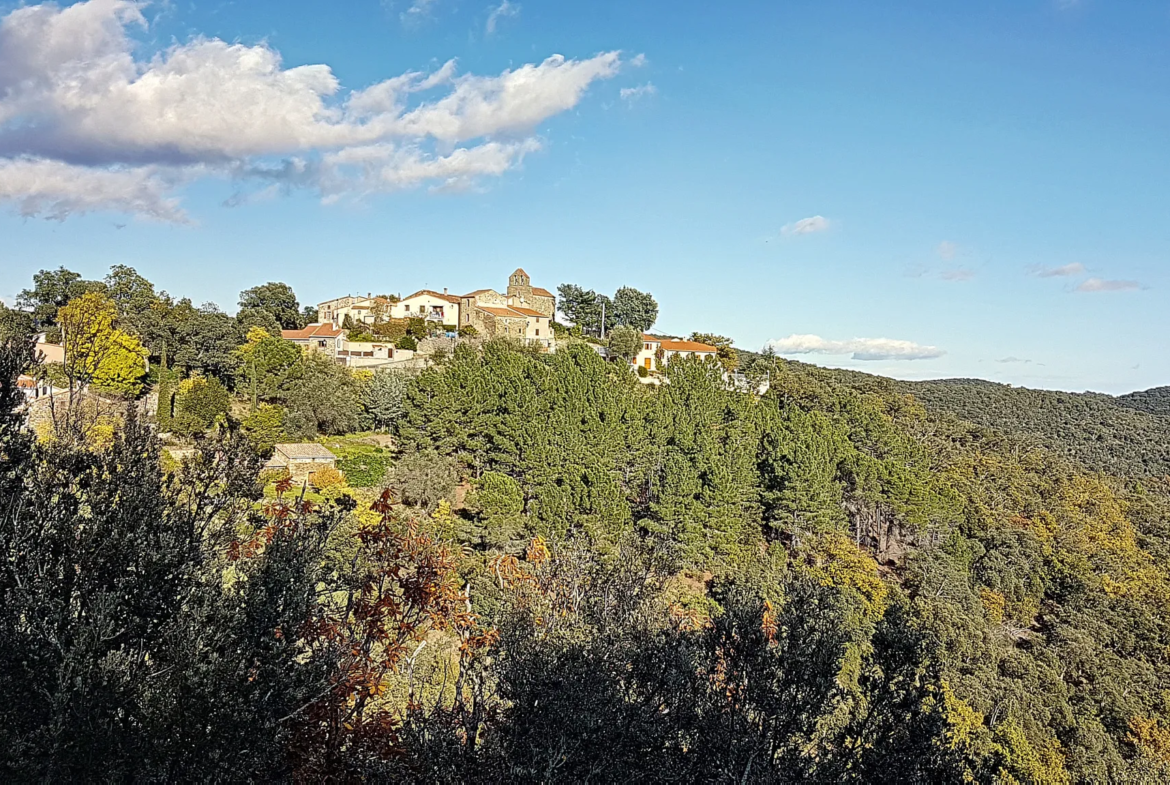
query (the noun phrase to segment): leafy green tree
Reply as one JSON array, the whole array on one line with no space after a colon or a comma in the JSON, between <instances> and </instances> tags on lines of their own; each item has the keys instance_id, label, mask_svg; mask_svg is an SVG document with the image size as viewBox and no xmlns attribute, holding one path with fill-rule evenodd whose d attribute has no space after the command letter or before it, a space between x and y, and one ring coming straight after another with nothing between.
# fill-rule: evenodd
<instances>
[{"instance_id":1,"label":"leafy green tree","mask_svg":"<svg viewBox=\"0 0 1170 785\"><path fill-rule=\"evenodd\" d=\"M392 371L376 371L361 387L362 427L373 430L392 431L405 414L405 396L409 378L405 373Z\"/></svg>"},{"instance_id":2,"label":"leafy green tree","mask_svg":"<svg viewBox=\"0 0 1170 785\"><path fill-rule=\"evenodd\" d=\"M288 440L284 429L286 414L284 408L276 404L262 403L242 421L241 428L252 444L261 452L269 450L275 445Z\"/></svg>"},{"instance_id":3,"label":"leafy green tree","mask_svg":"<svg viewBox=\"0 0 1170 785\"><path fill-rule=\"evenodd\" d=\"M270 282L240 292L239 305L241 309L254 309L268 312L280 325L282 329L296 330L304 326L301 308L291 287L285 283Z\"/></svg>"},{"instance_id":4,"label":"leafy green tree","mask_svg":"<svg viewBox=\"0 0 1170 785\"><path fill-rule=\"evenodd\" d=\"M259 308L241 308L237 313L235 319L237 335L237 343L244 342L253 328L258 328L270 335L280 337L282 325L269 311Z\"/></svg>"},{"instance_id":5,"label":"leafy green tree","mask_svg":"<svg viewBox=\"0 0 1170 785\"><path fill-rule=\"evenodd\" d=\"M17 304L19 308L31 310L34 323L39 329L55 332L58 310L73 300L89 292L100 292L105 287L101 282L85 280L77 273L61 267L56 270L41 270L33 276L34 285L32 289L25 289L17 296Z\"/></svg>"},{"instance_id":6,"label":"leafy green tree","mask_svg":"<svg viewBox=\"0 0 1170 785\"><path fill-rule=\"evenodd\" d=\"M573 284L563 284L558 287L558 301L560 310L568 320L585 331L600 332L602 311L602 295Z\"/></svg>"},{"instance_id":7,"label":"leafy green tree","mask_svg":"<svg viewBox=\"0 0 1170 785\"><path fill-rule=\"evenodd\" d=\"M396 341L396 348L409 351L415 351L418 347L418 342L412 335L404 335Z\"/></svg>"},{"instance_id":8,"label":"leafy green tree","mask_svg":"<svg viewBox=\"0 0 1170 785\"><path fill-rule=\"evenodd\" d=\"M72 383L83 386L90 385L102 390L132 396L141 392L146 371L146 351L136 339L116 327L118 315L115 305L103 293L89 292L71 301L57 313L65 356L65 373Z\"/></svg>"},{"instance_id":9,"label":"leafy green tree","mask_svg":"<svg viewBox=\"0 0 1170 785\"><path fill-rule=\"evenodd\" d=\"M146 343L145 326L142 322L148 322L153 308L160 300L153 284L131 267L124 265L114 265L103 281L105 293L114 303L118 311L120 326Z\"/></svg>"},{"instance_id":10,"label":"leafy green tree","mask_svg":"<svg viewBox=\"0 0 1170 785\"><path fill-rule=\"evenodd\" d=\"M608 334L608 348L611 355L630 362L641 349L643 344L643 334L641 330L629 325L621 325L616 327Z\"/></svg>"},{"instance_id":11,"label":"leafy green tree","mask_svg":"<svg viewBox=\"0 0 1170 785\"><path fill-rule=\"evenodd\" d=\"M184 380L179 384L174 403L173 430L179 434L193 435L205 432L227 415L230 409L230 397L227 390L217 378L196 376Z\"/></svg>"},{"instance_id":12,"label":"leafy green tree","mask_svg":"<svg viewBox=\"0 0 1170 785\"><path fill-rule=\"evenodd\" d=\"M288 412L285 427L290 434L305 439L315 438L318 433L335 435L354 432L359 429L361 415L360 384L349 370L319 353L306 353L301 361L301 374L288 385L284 403Z\"/></svg>"},{"instance_id":13,"label":"leafy green tree","mask_svg":"<svg viewBox=\"0 0 1170 785\"><path fill-rule=\"evenodd\" d=\"M8 307L0 302L0 342L16 338L22 339L32 334L33 330L33 323L31 315L24 311Z\"/></svg>"},{"instance_id":14,"label":"leafy green tree","mask_svg":"<svg viewBox=\"0 0 1170 785\"><path fill-rule=\"evenodd\" d=\"M713 346L717 349L717 359L724 370L730 372L735 370L738 364L738 354L732 345L732 340L724 336L708 333L695 332L691 334L690 340Z\"/></svg>"},{"instance_id":15,"label":"leafy green tree","mask_svg":"<svg viewBox=\"0 0 1170 785\"><path fill-rule=\"evenodd\" d=\"M298 346L277 336L273 336L259 328L253 328L248 332L247 342L238 348L234 354L238 384L251 397L253 412L261 401L282 401L287 399L294 384L298 382L304 373L303 352Z\"/></svg>"},{"instance_id":16,"label":"leafy green tree","mask_svg":"<svg viewBox=\"0 0 1170 785\"><path fill-rule=\"evenodd\" d=\"M612 305L613 315L616 324L629 326L642 333L648 332L656 321L658 316L658 304L650 293L637 290L630 287L622 287L617 290L614 296Z\"/></svg>"},{"instance_id":17,"label":"leafy green tree","mask_svg":"<svg viewBox=\"0 0 1170 785\"><path fill-rule=\"evenodd\" d=\"M404 502L421 508L429 512L435 510L441 501L452 499L458 479L458 465L456 461L433 452L410 452L403 456L389 471L386 478L387 485L398 492Z\"/></svg>"}]
</instances>

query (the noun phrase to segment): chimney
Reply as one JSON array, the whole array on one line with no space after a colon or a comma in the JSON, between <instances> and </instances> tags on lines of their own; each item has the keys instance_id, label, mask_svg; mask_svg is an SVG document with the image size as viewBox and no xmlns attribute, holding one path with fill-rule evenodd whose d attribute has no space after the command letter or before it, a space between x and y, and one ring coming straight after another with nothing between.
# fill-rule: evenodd
<instances>
[{"instance_id":1,"label":"chimney","mask_svg":"<svg viewBox=\"0 0 1170 785\"><path fill-rule=\"evenodd\" d=\"M370 299L372 296L372 292L368 292L367 295L367 299Z\"/></svg>"},{"instance_id":2,"label":"chimney","mask_svg":"<svg viewBox=\"0 0 1170 785\"><path fill-rule=\"evenodd\" d=\"M448 289L449 288L445 287L443 289L443 294L446 295L448 294Z\"/></svg>"}]
</instances>

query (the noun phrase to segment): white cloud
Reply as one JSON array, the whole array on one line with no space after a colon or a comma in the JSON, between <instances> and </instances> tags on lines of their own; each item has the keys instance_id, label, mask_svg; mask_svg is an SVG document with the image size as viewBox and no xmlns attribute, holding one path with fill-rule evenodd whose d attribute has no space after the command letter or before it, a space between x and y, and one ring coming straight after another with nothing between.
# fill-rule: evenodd
<instances>
[{"instance_id":1,"label":"white cloud","mask_svg":"<svg viewBox=\"0 0 1170 785\"><path fill-rule=\"evenodd\" d=\"M1136 291L1145 288L1142 284L1136 281L1126 280L1106 280L1098 278L1089 278L1076 287L1076 291L1083 292L1109 292Z\"/></svg>"},{"instance_id":2,"label":"white cloud","mask_svg":"<svg viewBox=\"0 0 1170 785\"><path fill-rule=\"evenodd\" d=\"M962 282L971 280L976 276L973 271L963 268L956 268L943 271L939 273L940 278L947 281L958 282Z\"/></svg>"},{"instance_id":3,"label":"white cloud","mask_svg":"<svg viewBox=\"0 0 1170 785\"><path fill-rule=\"evenodd\" d=\"M935 250L942 261L950 261L954 259L958 250L958 245L950 241L941 241Z\"/></svg>"},{"instance_id":4,"label":"white cloud","mask_svg":"<svg viewBox=\"0 0 1170 785\"><path fill-rule=\"evenodd\" d=\"M644 66L648 63L648 59L644 53L639 53L629 60L629 65L636 68Z\"/></svg>"},{"instance_id":5,"label":"white cloud","mask_svg":"<svg viewBox=\"0 0 1170 785\"><path fill-rule=\"evenodd\" d=\"M432 7L436 4L437 0L413 0L411 6L405 11L400 14L400 20L405 25L419 24L423 20L429 18Z\"/></svg>"},{"instance_id":6,"label":"white cloud","mask_svg":"<svg viewBox=\"0 0 1170 785\"><path fill-rule=\"evenodd\" d=\"M495 33L498 23L501 18L518 16L521 10L521 5L511 3L507 0L503 0L500 5L492 8L487 19L485 30L487 35L491 35Z\"/></svg>"},{"instance_id":7,"label":"white cloud","mask_svg":"<svg viewBox=\"0 0 1170 785\"><path fill-rule=\"evenodd\" d=\"M266 45L247 46L204 37L174 45L148 59L137 58L129 33L146 25L138 4L127 0L90 0L62 9L50 4L20 8L0 18L0 162L21 163L22 183L34 182L27 192L7 183L2 196L27 214L61 216L102 207L101 193L119 194L106 202L108 208L160 218L179 214L167 194L167 184L207 175L279 180L287 186L318 187L328 197L343 189L335 156L353 148L393 149L386 166L398 162L406 169L389 180L420 183L417 172L431 171L442 185L452 178L502 174L501 159L517 165L525 153L539 146L531 135L538 124L577 105L592 82L614 76L622 65L618 51L580 60L554 56L491 76L459 75L452 59L431 74L413 71L346 93L327 64L284 68L279 52ZM104 185L54 200L40 185L51 164L70 165ZM352 184L355 191L367 191L370 180L363 175ZM144 189L140 198L127 197L132 180ZM421 0L410 8L425 11L434 0ZM33 163L40 163L38 180L28 178ZM148 190L162 199L149 207ZM381 166L378 180L390 175Z\"/></svg>"},{"instance_id":8,"label":"white cloud","mask_svg":"<svg viewBox=\"0 0 1170 785\"><path fill-rule=\"evenodd\" d=\"M647 96L651 96L657 93L657 89L652 83L648 82L645 84L628 88L621 88L619 92L621 99L625 100L631 104L640 99Z\"/></svg>"},{"instance_id":9,"label":"white cloud","mask_svg":"<svg viewBox=\"0 0 1170 785\"><path fill-rule=\"evenodd\" d=\"M1071 277L1080 275L1086 272L1085 266L1080 263L1072 263L1061 266L1055 267L1043 267L1033 268L1036 275L1043 278L1062 277Z\"/></svg>"},{"instance_id":10,"label":"white cloud","mask_svg":"<svg viewBox=\"0 0 1170 785\"><path fill-rule=\"evenodd\" d=\"M781 230L782 234L789 235L802 235L825 231L831 227L831 221L820 215L808 217L786 225Z\"/></svg>"},{"instance_id":11,"label":"white cloud","mask_svg":"<svg viewBox=\"0 0 1170 785\"><path fill-rule=\"evenodd\" d=\"M779 354L786 355L801 354L850 355L855 360L918 360L939 358L946 352L938 347L921 345L910 341L881 338L861 338L843 341L828 340L816 335L807 335L794 334L785 338L769 341L767 345Z\"/></svg>"},{"instance_id":12,"label":"white cloud","mask_svg":"<svg viewBox=\"0 0 1170 785\"><path fill-rule=\"evenodd\" d=\"M179 206L178 199L168 195L172 183L153 167L117 168L86 168L57 161L18 159L0 161L0 201L13 201L18 213L26 217L42 216L51 219L62 220L70 215L103 210L114 210L155 220L180 223L188 221Z\"/></svg>"},{"instance_id":13,"label":"white cloud","mask_svg":"<svg viewBox=\"0 0 1170 785\"><path fill-rule=\"evenodd\" d=\"M1010 356L995 360L997 363L1006 364L1030 364L1034 361L1030 359L1019 358L1014 356Z\"/></svg>"}]
</instances>

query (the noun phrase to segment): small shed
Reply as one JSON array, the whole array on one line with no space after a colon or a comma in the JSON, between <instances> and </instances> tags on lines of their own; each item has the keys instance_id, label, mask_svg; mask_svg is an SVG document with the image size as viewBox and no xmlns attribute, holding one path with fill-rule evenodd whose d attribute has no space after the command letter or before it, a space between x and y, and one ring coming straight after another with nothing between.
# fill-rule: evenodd
<instances>
[{"instance_id":1,"label":"small shed","mask_svg":"<svg viewBox=\"0 0 1170 785\"><path fill-rule=\"evenodd\" d=\"M308 479L310 474L325 468L335 468L336 460L335 455L322 445L315 443L287 443L275 445L273 455L264 467L268 469L286 469L294 480L301 481Z\"/></svg>"}]
</instances>

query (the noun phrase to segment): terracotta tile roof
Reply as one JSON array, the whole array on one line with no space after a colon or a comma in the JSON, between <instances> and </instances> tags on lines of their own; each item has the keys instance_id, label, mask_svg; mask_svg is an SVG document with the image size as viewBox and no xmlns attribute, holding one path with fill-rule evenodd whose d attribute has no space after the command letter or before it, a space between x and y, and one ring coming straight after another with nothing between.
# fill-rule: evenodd
<instances>
[{"instance_id":1,"label":"terracotta tile roof","mask_svg":"<svg viewBox=\"0 0 1170 785\"><path fill-rule=\"evenodd\" d=\"M35 389L38 385L37 381L32 377L25 375L18 376L18 387L24 389Z\"/></svg>"},{"instance_id":2,"label":"terracotta tile roof","mask_svg":"<svg viewBox=\"0 0 1170 785\"><path fill-rule=\"evenodd\" d=\"M515 311L526 316L547 318L547 315L541 312L529 308L518 306L509 306L511 310Z\"/></svg>"},{"instance_id":3,"label":"terracotta tile roof","mask_svg":"<svg viewBox=\"0 0 1170 785\"><path fill-rule=\"evenodd\" d=\"M514 271L513 275L517 274L521 274L525 276L525 277L529 277L525 270L522 269L524 268L518 268Z\"/></svg>"},{"instance_id":4,"label":"terracotta tile roof","mask_svg":"<svg viewBox=\"0 0 1170 785\"><path fill-rule=\"evenodd\" d=\"M460 300L458 296L440 293L433 290L423 289L404 298L398 302L404 302L422 295L428 295L436 298L441 299L453 304L459 304Z\"/></svg>"},{"instance_id":5,"label":"terracotta tile roof","mask_svg":"<svg viewBox=\"0 0 1170 785\"><path fill-rule=\"evenodd\" d=\"M300 330L281 330L281 337L287 340L307 340L318 337L329 338L334 338L342 334L343 330L332 323L314 323Z\"/></svg>"},{"instance_id":6,"label":"terracotta tile roof","mask_svg":"<svg viewBox=\"0 0 1170 785\"><path fill-rule=\"evenodd\" d=\"M684 340L660 340L663 351L690 352L715 353L718 351L716 347L692 341Z\"/></svg>"},{"instance_id":7,"label":"terracotta tile roof","mask_svg":"<svg viewBox=\"0 0 1170 785\"><path fill-rule=\"evenodd\" d=\"M508 307L499 307L478 305L477 308L498 317L509 318L523 318L523 315L516 310Z\"/></svg>"},{"instance_id":8,"label":"terracotta tile roof","mask_svg":"<svg viewBox=\"0 0 1170 785\"><path fill-rule=\"evenodd\" d=\"M493 291L492 289L482 289L476 290L462 296L463 298L467 298L474 297L481 294Z\"/></svg>"},{"instance_id":9,"label":"terracotta tile roof","mask_svg":"<svg viewBox=\"0 0 1170 785\"><path fill-rule=\"evenodd\" d=\"M552 298L555 298L555 295L545 289L537 287L532 287L532 290L535 295Z\"/></svg>"}]
</instances>

